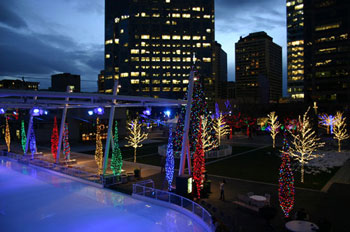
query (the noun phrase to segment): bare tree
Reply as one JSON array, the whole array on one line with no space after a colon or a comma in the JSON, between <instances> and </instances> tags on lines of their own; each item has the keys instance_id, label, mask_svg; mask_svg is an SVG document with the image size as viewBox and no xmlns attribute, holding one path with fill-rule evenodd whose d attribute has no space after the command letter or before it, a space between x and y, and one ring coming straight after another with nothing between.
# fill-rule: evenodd
<instances>
[{"instance_id":1,"label":"bare tree","mask_svg":"<svg viewBox=\"0 0 350 232\"><path fill-rule=\"evenodd\" d=\"M346 127L346 118L341 116L344 114L340 112L337 112L335 117L333 130L334 136L334 138L338 140L338 152L341 152L341 141L349 138Z\"/></svg>"},{"instance_id":2,"label":"bare tree","mask_svg":"<svg viewBox=\"0 0 350 232\"><path fill-rule=\"evenodd\" d=\"M267 115L268 117L268 123L270 126L270 132L273 142L273 148L275 148L275 140L276 136L279 132L278 130L280 127L281 126L278 120L277 120L278 118L274 111Z\"/></svg>"},{"instance_id":3,"label":"bare tree","mask_svg":"<svg viewBox=\"0 0 350 232\"><path fill-rule=\"evenodd\" d=\"M210 130L208 130L209 123L208 122L208 118L207 118L204 116L202 116L202 129L203 127L202 136L202 140L203 148L204 152L210 151L218 146L217 140L215 138L214 139L212 134L210 134Z\"/></svg>"},{"instance_id":4,"label":"bare tree","mask_svg":"<svg viewBox=\"0 0 350 232\"><path fill-rule=\"evenodd\" d=\"M222 113L220 113L220 115L216 120L216 124L215 122L214 129L215 129L218 140L218 145L222 144L221 143L221 137L228 134L229 132L229 127L224 120Z\"/></svg>"},{"instance_id":5,"label":"bare tree","mask_svg":"<svg viewBox=\"0 0 350 232\"><path fill-rule=\"evenodd\" d=\"M137 118L136 119L128 123L128 129L130 133L131 134L127 137L126 138L128 142L128 145L125 146L133 147L134 149L134 162L136 162L136 151L138 147L142 147L142 146L141 142L148 138L148 133L143 133L142 130L142 124L140 124Z\"/></svg>"},{"instance_id":6,"label":"bare tree","mask_svg":"<svg viewBox=\"0 0 350 232\"><path fill-rule=\"evenodd\" d=\"M304 183L304 165L308 163L311 160L315 158L320 157L320 155L314 153L317 149L324 146L324 143L318 141L321 139L316 136L315 131L313 131L310 123L310 119L307 115L310 108L309 108L302 117L302 119L300 115L298 121L300 126L296 134L293 134L289 129L289 132L293 138L292 143L291 141L292 146L290 148L290 154L294 159L300 163L301 167L301 182Z\"/></svg>"}]
</instances>

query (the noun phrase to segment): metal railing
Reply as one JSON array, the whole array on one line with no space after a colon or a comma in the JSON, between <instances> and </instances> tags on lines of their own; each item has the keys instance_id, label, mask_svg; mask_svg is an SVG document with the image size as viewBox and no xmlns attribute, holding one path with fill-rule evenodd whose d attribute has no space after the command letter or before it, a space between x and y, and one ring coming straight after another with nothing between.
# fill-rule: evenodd
<instances>
[{"instance_id":1,"label":"metal railing","mask_svg":"<svg viewBox=\"0 0 350 232\"><path fill-rule=\"evenodd\" d=\"M76 168L68 167L61 164L58 164L38 159L34 159L33 160L31 156L26 156L4 151L0 151L0 156L4 156L16 160L20 163L29 164L62 173L67 175L72 176L92 182L96 183L101 184L101 179L99 175L84 171L80 169Z\"/></svg>"},{"instance_id":2,"label":"metal railing","mask_svg":"<svg viewBox=\"0 0 350 232\"><path fill-rule=\"evenodd\" d=\"M137 184L133 184L133 194L151 198L157 200L165 202L176 205L182 208L187 210L201 218L204 223L205 223L211 228L213 227L212 220L212 218L209 212L200 205L186 198L176 194L170 192L157 189L153 187L148 187L143 183L135 183ZM150 183L152 182L147 182Z\"/></svg>"}]
</instances>

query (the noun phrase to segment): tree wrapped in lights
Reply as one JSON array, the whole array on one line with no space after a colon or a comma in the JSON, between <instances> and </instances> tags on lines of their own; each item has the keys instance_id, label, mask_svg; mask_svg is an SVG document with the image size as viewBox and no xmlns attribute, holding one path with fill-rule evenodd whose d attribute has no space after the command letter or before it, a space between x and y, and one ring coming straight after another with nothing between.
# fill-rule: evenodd
<instances>
[{"instance_id":1,"label":"tree wrapped in lights","mask_svg":"<svg viewBox=\"0 0 350 232\"><path fill-rule=\"evenodd\" d=\"M167 148L166 161L165 165L166 179L168 183L168 190L171 191L171 189L174 173L174 156L172 136L172 129L170 126L169 132L169 136Z\"/></svg>"},{"instance_id":2,"label":"tree wrapped in lights","mask_svg":"<svg viewBox=\"0 0 350 232\"><path fill-rule=\"evenodd\" d=\"M320 122L319 123L327 128L327 134L333 133L333 128L335 121L335 117L331 115L329 115L325 113L320 115L319 114L319 118Z\"/></svg>"},{"instance_id":3,"label":"tree wrapped in lights","mask_svg":"<svg viewBox=\"0 0 350 232\"><path fill-rule=\"evenodd\" d=\"M253 118L249 116L245 116L247 117L244 117L243 122L247 127L246 131L246 135L249 137L251 132L250 131L250 127L254 125L256 122L256 118Z\"/></svg>"},{"instance_id":4,"label":"tree wrapped in lights","mask_svg":"<svg viewBox=\"0 0 350 232\"><path fill-rule=\"evenodd\" d=\"M294 178L293 173L291 167L291 162L289 154L289 146L288 142L286 138L286 132L284 132L283 145L282 150L281 163L279 171L279 200L280 206L286 218L289 217L289 214L292 209L294 205L295 192L294 183Z\"/></svg>"},{"instance_id":5,"label":"tree wrapped in lights","mask_svg":"<svg viewBox=\"0 0 350 232\"><path fill-rule=\"evenodd\" d=\"M97 164L98 168L98 174L101 175L103 170L103 152L101 132L104 126L105 125L100 125L100 121L98 117L97 116L96 123L96 145L95 156L95 160Z\"/></svg>"},{"instance_id":6,"label":"tree wrapped in lights","mask_svg":"<svg viewBox=\"0 0 350 232\"><path fill-rule=\"evenodd\" d=\"M273 140L273 148L275 148L275 141L276 135L280 132L278 131L281 125L280 124L278 120L277 120L278 118L274 111L267 115L268 117L268 122L270 126L270 134Z\"/></svg>"},{"instance_id":7,"label":"tree wrapped in lights","mask_svg":"<svg viewBox=\"0 0 350 232\"><path fill-rule=\"evenodd\" d=\"M229 127L226 123L222 114L220 114L220 115L216 120L216 122L214 126L216 133L216 135L218 139L218 144L220 147L221 141L221 137L225 135L229 134Z\"/></svg>"},{"instance_id":8,"label":"tree wrapped in lights","mask_svg":"<svg viewBox=\"0 0 350 232\"><path fill-rule=\"evenodd\" d=\"M68 123L65 123L64 125L63 142L63 154L66 160L70 160L70 154L71 154L69 141L68 140L69 138Z\"/></svg>"},{"instance_id":9,"label":"tree wrapped in lights","mask_svg":"<svg viewBox=\"0 0 350 232\"><path fill-rule=\"evenodd\" d=\"M112 170L114 175L120 175L122 170L122 165L123 163L121 151L119 146L119 142L118 127L117 121L115 121L115 129L114 138L113 142L114 144L112 152L111 167Z\"/></svg>"},{"instance_id":10,"label":"tree wrapped in lights","mask_svg":"<svg viewBox=\"0 0 350 232\"><path fill-rule=\"evenodd\" d=\"M148 137L148 133L143 133L142 130L142 124L140 124L137 118L133 121L128 123L128 129L130 133L131 134L127 137L126 138L128 142L128 145L125 146L129 147L133 147L134 149L134 161L136 164L136 152L138 147L142 147L143 145L140 143L143 142Z\"/></svg>"},{"instance_id":11,"label":"tree wrapped in lights","mask_svg":"<svg viewBox=\"0 0 350 232\"><path fill-rule=\"evenodd\" d=\"M215 136L216 131L215 133L214 127L209 124L211 124L213 123L210 116L208 114L208 117L206 117L202 116L202 125L201 125L203 129L202 138L202 143L204 151L205 152L209 151L217 147L218 147L218 141L212 136Z\"/></svg>"},{"instance_id":12,"label":"tree wrapped in lights","mask_svg":"<svg viewBox=\"0 0 350 232\"><path fill-rule=\"evenodd\" d=\"M53 156L54 160L56 160L59 138L58 132L57 121L56 117L54 117L54 124L51 137L51 152Z\"/></svg>"},{"instance_id":13,"label":"tree wrapped in lights","mask_svg":"<svg viewBox=\"0 0 350 232\"><path fill-rule=\"evenodd\" d=\"M335 117L334 124L333 132L334 134L334 138L338 140L338 152L341 152L341 141L349 138L346 127L346 118L341 115L344 115L340 112L337 112Z\"/></svg>"},{"instance_id":14,"label":"tree wrapped in lights","mask_svg":"<svg viewBox=\"0 0 350 232\"><path fill-rule=\"evenodd\" d=\"M32 156L33 159L34 155L36 152L37 151L36 144L35 131L34 133L33 125L30 130L29 141L29 146Z\"/></svg>"},{"instance_id":15,"label":"tree wrapped in lights","mask_svg":"<svg viewBox=\"0 0 350 232\"><path fill-rule=\"evenodd\" d=\"M293 138L292 145L294 145L290 147L290 154L294 159L300 163L301 167L301 182L304 183L304 165L308 163L311 160L315 158L320 157L320 155L314 153L316 150L324 145L324 143L318 141L321 139L317 137L311 126L309 117L307 115L310 108L308 108L303 117L299 116L298 123L300 126L296 134L294 134L290 131L289 131Z\"/></svg>"},{"instance_id":16,"label":"tree wrapped in lights","mask_svg":"<svg viewBox=\"0 0 350 232\"><path fill-rule=\"evenodd\" d=\"M210 116L208 112L208 107L206 102L205 97L199 77L196 77L194 81L192 100L191 112L190 116L189 137L190 151L194 151L196 146L198 134L199 123L201 116L208 118L208 126L207 131L212 135L210 139L217 141L216 137L213 123L211 118L209 119ZM184 121L186 108L182 107L176 127L173 139L174 151L181 151L182 145L182 140L184 128Z\"/></svg>"},{"instance_id":17,"label":"tree wrapped in lights","mask_svg":"<svg viewBox=\"0 0 350 232\"><path fill-rule=\"evenodd\" d=\"M25 127L24 120L22 120L21 123L21 144L24 154L26 151L25 152L26 147L26 140L27 140L26 136Z\"/></svg>"},{"instance_id":18,"label":"tree wrapped in lights","mask_svg":"<svg viewBox=\"0 0 350 232\"><path fill-rule=\"evenodd\" d=\"M6 121L5 136L5 140L7 147L8 152L10 152L10 150L11 138L9 125L7 117L6 116Z\"/></svg>"},{"instance_id":19,"label":"tree wrapped in lights","mask_svg":"<svg viewBox=\"0 0 350 232\"><path fill-rule=\"evenodd\" d=\"M196 149L194 154L193 167L193 178L196 185L197 195L198 199L200 199L200 193L201 187L203 180L203 174L205 162L204 161L204 151L202 143L202 129L201 124L200 122L198 136L197 140Z\"/></svg>"}]
</instances>

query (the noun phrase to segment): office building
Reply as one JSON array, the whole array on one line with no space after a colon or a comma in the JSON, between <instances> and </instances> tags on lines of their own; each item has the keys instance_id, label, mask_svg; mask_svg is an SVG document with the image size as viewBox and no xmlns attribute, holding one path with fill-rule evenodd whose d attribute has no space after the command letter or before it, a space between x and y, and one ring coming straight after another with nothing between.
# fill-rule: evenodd
<instances>
[{"instance_id":1,"label":"office building","mask_svg":"<svg viewBox=\"0 0 350 232\"><path fill-rule=\"evenodd\" d=\"M73 92L80 92L81 90L80 75L76 75L68 73L62 73L60 74L56 74L51 76L51 86L50 90L52 91L65 92L67 91L67 86L71 86L73 90Z\"/></svg>"},{"instance_id":2,"label":"office building","mask_svg":"<svg viewBox=\"0 0 350 232\"><path fill-rule=\"evenodd\" d=\"M282 48L273 42L272 38L264 32L257 32L255 33L251 33L245 37L241 37L235 45L236 79L236 98L241 103L264 103L277 102L282 95Z\"/></svg>"},{"instance_id":3,"label":"office building","mask_svg":"<svg viewBox=\"0 0 350 232\"><path fill-rule=\"evenodd\" d=\"M7 89L24 90L38 90L39 86L39 82L32 82L24 81L24 77L22 80L16 79L17 80L7 79L0 80L0 89Z\"/></svg>"},{"instance_id":4,"label":"office building","mask_svg":"<svg viewBox=\"0 0 350 232\"><path fill-rule=\"evenodd\" d=\"M183 99L187 90L190 70L194 62L200 76L209 102L215 98L215 88L212 68L212 57L214 42L214 0L202 1L196 0L192 1L178 0L141 0L137 1L127 0L105 0L105 65L103 83L99 83L101 92L112 93L114 80L119 79L121 94Z\"/></svg>"},{"instance_id":5,"label":"office building","mask_svg":"<svg viewBox=\"0 0 350 232\"><path fill-rule=\"evenodd\" d=\"M319 101L327 101L348 102L350 99L350 80L349 76L350 70L350 23L349 19L350 7L350 2L345 0L335 0L329 1L315 0L309 1L298 0L294 1L287 1L287 12L288 68L288 92L292 99L303 100L306 102Z\"/></svg>"},{"instance_id":6,"label":"office building","mask_svg":"<svg viewBox=\"0 0 350 232\"><path fill-rule=\"evenodd\" d=\"M226 52L222 49L221 44L219 44L216 40L215 42L213 52L213 75L215 83L215 96L220 99L225 98L225 87L227 83L227 56Z\"/></svg>"}]
</instances>

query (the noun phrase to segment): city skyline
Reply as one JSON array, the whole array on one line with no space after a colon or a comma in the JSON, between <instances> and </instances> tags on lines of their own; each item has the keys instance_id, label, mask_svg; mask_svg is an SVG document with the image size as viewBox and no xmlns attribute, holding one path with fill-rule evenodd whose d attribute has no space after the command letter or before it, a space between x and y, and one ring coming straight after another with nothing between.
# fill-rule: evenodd
<instances>
[{"instance_id":1,"label":"city skyline","mask_svg":"<svg viewBox=\"0 0 350 232\"><path fill-rule=\"evenodd\" d=\"M42 0L36 1L24 1L18 0L0 4L0 31L2 35L0 49L1 53L6 55L1 56L0 65L0 78L15 77L30 77L27 81L41 81L40 88L48 88L50 84L50 75L56 73L65 71L82 76L82 91L97 91L97 76L104 65L104 1L63 0L58 2L48 3ZM272 36L275 42L283 47L283 91L285 91L286 73L286 31L285 2L276 0L262 1L251 0L242 2L225 0L215 0L215 38L222 45L224 50L228 55L228 81L234 80L234 43L238 41L240 36L245 36L252 32L265 31Z\"/></svg>"}]
</instances>

